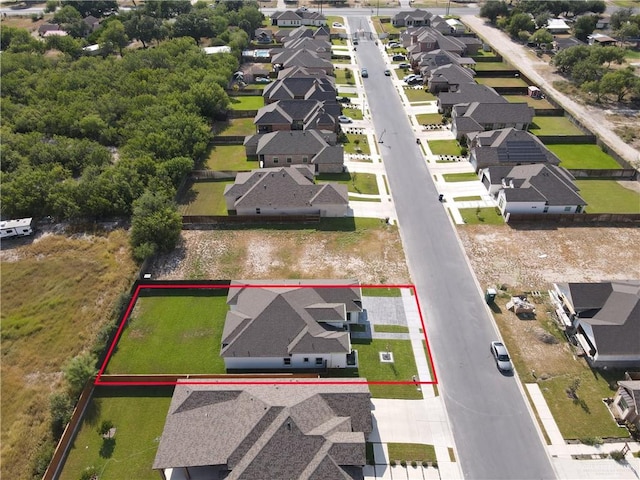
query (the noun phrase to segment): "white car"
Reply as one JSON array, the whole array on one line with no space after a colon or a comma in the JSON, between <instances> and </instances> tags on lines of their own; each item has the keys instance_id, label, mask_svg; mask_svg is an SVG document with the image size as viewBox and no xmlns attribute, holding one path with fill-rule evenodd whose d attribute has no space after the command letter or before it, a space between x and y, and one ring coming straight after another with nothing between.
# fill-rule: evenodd
<instances>
[{"instance_id":1,"label":"white car","mask_svg":"<svg viewBox=\"0 0 640 480\"><path fill-rule=\"evenodd\" d=\"M352 119L349 117L344 115L340 115L338 118L339 122L342 123L352 123Z\"/></svg>"},{"instance_id":2,"label":"white car","mask_svg":"<svg viewBox=\"0 0 640 480\"><path fill-rule=\"evenodd\" d=\"M338 22L334 22L332 25L333 28L344 28L343 24L342 24Z\"/></svg>"},{"instance_id":3,"label":"white car","mask_svg":"<svg viewBox=\"0 0 640 480\"><path fill-rule=\"evenodd\" d=\"M409 83L413 81L417 78L417 75L413 74L409 74L403 78L403 80L405 83Z\"/></svg>"}]
</instances>

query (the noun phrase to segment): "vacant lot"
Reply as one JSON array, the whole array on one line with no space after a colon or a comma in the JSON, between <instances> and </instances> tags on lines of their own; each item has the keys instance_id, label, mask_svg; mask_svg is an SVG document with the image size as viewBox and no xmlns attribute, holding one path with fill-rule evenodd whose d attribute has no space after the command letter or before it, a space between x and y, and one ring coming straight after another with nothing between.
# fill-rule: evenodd
<instances>
[{"instance_id":1,"label":"vacant lot","mask_svg":"<svg viewBox=\"0 0 640 480\"><path fill-rule=\"evenodd\" d=\"M104 387L98 388L85 416L80 430L73 444L60 477L61 480L78 480L85 469L93 466L100 474L100 479L158 479L158 473L151 468L158 448L158 440L162 433L173 392L173 387ZM105 439L97 432L103 421L111 421L116 431L113 439Z\"/></svg>"},{"instance_id":2,"label":"vacant lot","mask_svg":"<svg viewBox=\"0 0 640 480\"><path fill-rule=\"evenodd\" d=\"M154 277L168 279L224 279L243 278L266 279L291 278L358 278L363 284L402 284L411 282L409 276L400 239L397 228L376 220L366 220L356 219L356 230L336 231L320 231L308 226L298 230L261 229L242 231L183 231L180 244L173 254L161 258L153 268Z\"/></svg>"},{"instance_id":3,"label":"vacant lot","mask_svg":"<svg viewBox=\"0 0 640 480\"><path fill-rule=\"evenodd\" d=\"M112 374L148 374L213 373L222 374L226 372L223 359L219 356L221 345L222 332L227 312L226 297L221 289L214 289L209 292L203 290L197 294L172 295L165 297L143 297L139 298L119 341L115 353L109 362L106 372Z\"/></svg>"},{"instance_id":4,"label":"vacant lot","mask_svg":"<svg viewBox=\"0 0 640 480\"><path fill-rule=\"evenodd\" d=\"M106 321L119 294L128 291L137 269L130 258L127 235L121 229L110 233L84 234L65 236L48 233L40 234L34 239L3 241L1 253L2 313L1 415L2 419L1 444L2 468L0 477L10 479L31 479L30 464L38 449L38 444L49 436L49 395L60 384L63 365L73 356L87 349L92 343L97 332Z\"/></svg>"}]
</instances>

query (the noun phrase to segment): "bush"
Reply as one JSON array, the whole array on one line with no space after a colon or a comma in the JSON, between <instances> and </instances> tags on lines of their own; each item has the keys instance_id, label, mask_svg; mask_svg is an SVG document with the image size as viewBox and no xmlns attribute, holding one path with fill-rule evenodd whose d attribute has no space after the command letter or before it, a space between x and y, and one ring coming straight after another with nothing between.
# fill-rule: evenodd
<instances>
[{"instance_id":1,"label":"bush","mask_svg":"<svg viewBox=\"0 0 640 480\"><path fill-rule=\"evenodd\" d=\"M602 439L599 437L584 437L579 439L581 443L591 446L600 445L604 443Z\"/></svg>"},{"instance_id":2,"label":"bush","mask_svg":"<svg viewBox=\"0 0 640 480\"><path fill-rule=\"evenodd\" d=\"M396 461L392 459L392 460L389 461L389 465L392 467L395 467L396 465Z\"/></svg>"},{"instance_id":3,"label":"bush","mask_svg":"<svg viewBox=\"0 0 640 480\"><path fill-rule=\"evenodd\" d=\"M404 460L403 459L400 463L402 467L406 468L407 464L408 463Z\"/></svg>"},{"instance_id":4,"label":"bush","mask_svg":"<svg viewBox=\"0 0 640 480\"><path fill-rule=\"evenodd\" d=\"M95 375L96 371L95 364L96 360L91 354L82 354L73 358L66 366L64 370L64 377L67 382L70 395L73 397L77 397L82 391L89 380Z\"/></svg>"},{"instance_id":5,"label":"bush","mask_svg":"<svg viewBox=\"0 0 640 480\"><path fill-rule=\"evenodd\" d=\"M50 426L54 439L58 439L62 434L66 425L70 421L73 410L73 402L67 393L55 392L50 396L50 413L51 417Z\"/></svg>"},{"instance_id":6,"label":"bush","mask_svg":"<svg viewBox=\"0 0 640 480\"><path fill-rule=\"evenodd\" d=\"M616 461L620 462L621 461L625 459L625 457L624 453L620 450L615 450L610 452L610 457Z\"/></svg>"},{"instance_id":7,"label":"bush","mask_svg":"<svg viewBox=\"0 0 640 480\"><path fill-rule=\"evenodd\" d=\"M37 450L33 461L32 470L33 477L41 478L45 472L48 467L52 457L55 451L55 444L51 439L47 439L37 447Z\"/></svg>"},{"instance_id":8,"label":"bush","mask_svg":"<svg viewBox=\"0 0 640 480\"><path fill-rule=\"evenodd\" d=\"M113 422L109 420L103 420L98 429L98 433L102 436L103 436L109 433L109 432L114 426Z\"/></svg>"},{"instance_id":9,"label":"bush","mask_svg":"<svg viewBox=\"0 0 640 480\"><path fill-rule=\"evenodd\" d=\"M412 462L411 460L411 465L413 468L417 468L417 463L414 459Z\"/></svg>"},{"instance_id":10,"label":"bush","mask_svg":"<svg viewBox=\"0 0 640 480\"><path fill-rule=\"evenodd\" d=\"M98 478L98 475L96 467L91 466L89 467L88 467L84 470L79 478L79 480L94 480Z\"/></svg>"},{"instance_id":11,"label":"bush","mask_svg":"<svg viewBox=\"0 0 640 480\"><path fill-rule=\"evenodd\" d=\"M423 462L422 460L422 465L425 469L426 468L429 466L429 462L425 460Z\"/></svg>"}]
</instances>

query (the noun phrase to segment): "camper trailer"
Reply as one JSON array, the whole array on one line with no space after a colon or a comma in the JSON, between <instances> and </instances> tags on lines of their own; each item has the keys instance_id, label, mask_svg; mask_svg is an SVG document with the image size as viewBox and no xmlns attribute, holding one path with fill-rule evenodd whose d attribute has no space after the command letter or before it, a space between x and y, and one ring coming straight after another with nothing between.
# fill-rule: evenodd
<instances>
[{"instance_id":1,"label":"camper trailer","mask_svg":"<svg viewBox=\"0 0 640 480\"><path fill-rule=\"evenodd\" d=\"M33 233L33 218L25 218L23 219L0 221L0 238L3 239L7 238L28 236Z\"/></svg>"}]
</instances>

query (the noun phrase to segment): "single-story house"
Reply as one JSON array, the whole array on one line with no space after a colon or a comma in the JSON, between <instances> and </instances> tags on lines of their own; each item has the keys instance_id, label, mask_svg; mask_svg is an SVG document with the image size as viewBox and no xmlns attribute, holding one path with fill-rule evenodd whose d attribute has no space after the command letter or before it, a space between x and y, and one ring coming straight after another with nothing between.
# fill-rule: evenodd
<instances>
[{"instance_id":1,"label":"single-story house","mask_svg":"<svg viewBox=\"0 0 640 480\"><path fill-rule=\"evenodd\" d=\"M310 70L322 71L328 75L332 75L334 67L330 59L323 58L316 53L305 49L295 50L284 49L271 57L271 61L274 66L279 66L276 68L287 68L297 66L306 68ZM328 53L328 58L331 56L330 47Z\"/></svg>"},{"instance_id":2,"label":"single-story house","mask_svg":"<svg viewBox=\"0 0 640 480\"><path fill-rule=\"evenodd\" d=\"M574 37L555 37L553 43L553 51L556 52L575 46L587 45L585 43L578 39Z\"/></svg>"},{"instance_id":3,"label":"single-story house","mask_svg":"<svg viewBox=\"0 0 640 480\"><path fill-rule=\"evenodd\" d=\"M316 26L323 26L327 24L327 20L325 16L318 12L311 11L304 7L293 11L289 10L273 12L270 17L272 25L283 27Z\"/></svg>"},{"instance_id":4,"label":"single-story house","mask_svg":"<svg viewBox=\"0 0 640 480\"><path fill-rule=\"evenodd\" d=\"M433 15L429 11L418 9L410 11L401 11L392 17L391 22L394 27L406 27L425 26L429 26Z\"/></svg>"},{"instance_id":5,"label":"single-story house","mask_svg":"<svg viewBox=\"0 0 640 480\"><path fill-rule=\"evenodd\" d=\"M637 429L640 429L640 372L625 372L625 376L624 380L618 381L618 388L611 404L610 408L618 423L623 424L627 422L636 426Z\"/></svg>"},{"instance_id":6,"label":"single-story house","mask_svg":"<svg viewBox=\"0 0 640 480\"><path fill-rule=\"evenodd\" d=\"M590 45L613 46L617 43L617 40L607 35L598 33L594 33L587 36L588 44Z\"/></svg>"},{"instance_id":7,"label":"single-story house","mask_svg":"<svg viewBox=\"0 0 640 480\"><path fill-rule=\"evenodd\" d=\"M373 428L371 413L371 396L365 379L353 379L348 383L336 384L328 379L318 379L311 385L299 385L300 379L278 379L278 385L269 384L261 378L248 378L256 383L238 385L180 380L174 390L153 465L164 480L202 479L218 480L227 479L329 479L360 480L364 478L363 468L366 463L366 442Z\"/></svg>"},{"instance_id":8,"label":"single-story house","mask_svg":"<svg viewBox=\"0 0 640 480\"><path fill-rule=\"evenodd\" d=\"M101 20L91 15L89 15L83 19L84 23L89 27L90 31L91 32L92 32L99 28Z\"/></svg>"},{"instance_id":9,"label":"single-story house","mask_svg":"<svg viewBox=\"0 0 640 480\"><path fill-rule=\"evenodd\" d=\"M223 331L221 353L227 370L277 370L355 368L358 364L357 352L351 349L349 325L357 323L362 307L362 294L359 282L353 279L338 280L232 281L227 298L229 307Z\"/></svg>"},{"instance_id":10,"label":"single-story house","mask_svg":"<svg viewBox=\"0 0 640 480\"><path fill-rule=\"evenodd\" d=\"M264 106L259 109L254 119L257 133L267 133L275 131L304 130L314 129L319 130L325 130L337 132L339 125L337 118L341 113L340 106L334 99L332 101L304 100L279 100Z\"/></svg>"},{"instance_id":11,"label":"single-story house","mask_svg":"<svg viewBox=\"0 0 640 480\"><path fill-rule=\"evenodd\" d=\"M558 316L565 325L568 332L582 348L587 359L593 367L616 367L636 368L640 367L640 280L618 280L595 283L555 283L552 295L556 302Z\"/></svg>"},{"instance_id":12,"label":"single-story house","mask_svg":"<svg viewBox=\"0 0 640 480\"><path fill-rule=\"evenodd\" d=\"M284 48L273 51L272 59L273 63L279 63L285 65L288 63L285 59L293 55L300 50L305 50L314 54L319 58L330 61L332 53L330 42L323 40L318 40L311 38L298 38L290 41L284 45Z\"/></svg>"},{"instance_id":13,"label":"single-story house","mask_svg":"<svg viewBox=\"0 0 640 480\"><path fill-rule=\"evenodd\" d=\"M568 33L572 28L562 19L554 18L556 19L548 19L546 27L544 27L549 33L556 34L563 34Z\"/></svg>"},{"instance_id":14,"label":"single-story house","mask_svg":"<svg viewBox=\"0 0 640 480\"><path fill-rule=\"evenodd\" d=\"M476 172L484 168L492 166L514 166L541 163L559 165L560 159L554 154L534 135L528 132L511 128L483 132L467 135L470 156L469 160Z\"/></svg>"},{"instance_id":15,"label":"single-story house","mask_svg":"<svg viewBox=\"0 0 640 480\"><path fill-rule=\"evenodd\" d=\"M67 35L66 31L62 30L61 25L57 24L44 23L38 27L37 31L39 36L44 37L48 35L46 34L51 34L51 32L59 32L55 35Z\"/></svg>"},{"instance_id":16,"label":"single-story house","mask_svg":"<svg viewBox=\"0 0 640 480\"><path fill-rule=\"evenodd\" d=\"M480 174L481 180L490 193L496 198L501 214L505 217L513 213L531 213L535 214L558 213L565 214L580 213L587 204L580 196L574 182L574 177L564 169L555 165L541 164L515 166L494 166L483 169Z\"/></svg>"},{"instance_id":17,"label":"single-story house","mask_svg":"<svg viewBox=\"0 0 640 480\"><path fill-rule=\"evenodd\" d=\"M609 27L610 23L610 15L600 15L598 18L595 29L606 29Z\"/></svg>"},{"instance_id":18,"label":"single-story house","mask_svg":"<svg viewBox=\"0 0 640 480\"><path fill-rule=\"evenodd\" d=\"M273 216L296 215L319 215L323 217L344 217L348 211L348 189L346 185L335 183L315 184L313 166L297 165L290 167L266 168L238 173L233 184L225 186L224 195L228 211L235 211L237 215L251 215Z\"/></svg>"},{"instance_id":19,"label":"single-story house","mask_svg":"<svg viewBox=\"0 0 640 480\"><path fill-rule=\"evenodd\" d=\"M344 146L337 144L337 133L315 130L304 130L302 131L281 131L247 136L244 142L247 158L259 160L261 168L266 168L299 165L312 165L315 173L342 173L344 169Z\"/></svg>"},{"instance_id":20,"label":"single-story house","mask_svg":"<svg viewBox=\"0 0 640 480\"><path fill-rule=\"evenodd\" d=\"M490 102L473 102L454 105L451 115L452 121L452 132L458 141L469 133L501 129L511 127L520 130L527 130L535 114L534 108L525 103L497 102L492 101Z\"/></svg>"},{"instance_id":21,"label":"single-story house","mask_svg":"<svg viewBox=\"0 0 640 480\"><path fill-rule=\"evenodd\" d=\"M271 30L264 28L257 28L254 33L254 37L257 43L262 44L269 44L273 42L273 33Z\"/></svg>"},{"instance_id":22,"label":"single-story house","mask_svg":"<svg viewBox=\"0 0 640 480\"><path fill-rule=\"evenodd\" d=\"M280 78L266 86L263 91L263 97L266 105L279 100L300 100L335 101L337 94L337 90L335 84L335 77L326 76L292 76L284 78Z\"/></svg>"},{"instance_id":23,"label":"single-story house","mask_svg":"<svg viewBox=\"0 0 640 480\"><path fill-rule=\"evenodd\" d=\"M472 83L474 80L475 71L469 68L462 67L453 63L448 64L432 69L427 79L428 88L430 92L436 94L443 91L456 91L461 84Z\"/></svg>"},{"instance_id":24,"label":"single-story house","mask_svg":"<svg viewBox=\"0 0 640 480\"><path fill-rule=\"evenodd\" d=\"M508 101L501 96L492 88L485 85L481 85L474 82L459 84L457 91L451 92L440 92L437 97L437 102L438 112L448 116L451 112L454 105L459 104L475 102L487 103L491 102L496 103L508 103Z\"/></svg>"}]
</instances>

